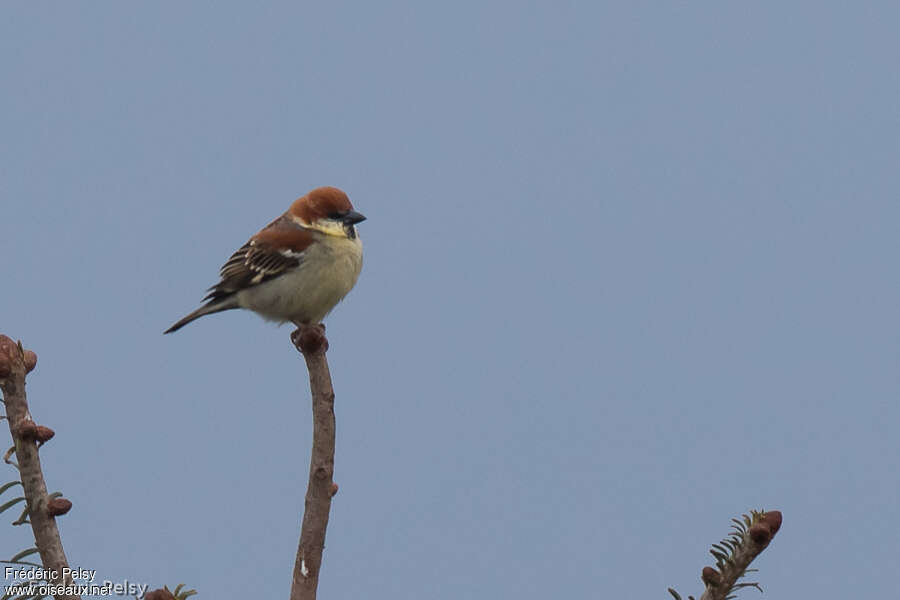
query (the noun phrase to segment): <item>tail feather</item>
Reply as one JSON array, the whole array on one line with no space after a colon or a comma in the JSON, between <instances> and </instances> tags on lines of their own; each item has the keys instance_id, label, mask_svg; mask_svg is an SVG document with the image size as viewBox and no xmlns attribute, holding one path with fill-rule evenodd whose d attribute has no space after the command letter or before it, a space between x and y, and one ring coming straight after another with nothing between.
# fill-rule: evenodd
<instances>
[{"instance_id":1,"label":"tail feather","mask_svg":"<svg viewBox=\"0 0 900 600\"><path fill-rule=\"evenodd\" d=\"M165 331L164 334L175 332L187 324L205 315L211 314L232 309L239 308L236 300L233 294L226 297L211 301L197 309L178 321Z\"/></svg>"}]
</instances>

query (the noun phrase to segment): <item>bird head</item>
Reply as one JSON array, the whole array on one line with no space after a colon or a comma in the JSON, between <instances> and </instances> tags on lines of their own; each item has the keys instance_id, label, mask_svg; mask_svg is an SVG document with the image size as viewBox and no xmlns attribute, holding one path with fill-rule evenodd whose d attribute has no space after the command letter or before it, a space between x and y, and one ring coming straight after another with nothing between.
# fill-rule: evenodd
<instances>
[{"instance_id":1,"label":"bird head","mask_svg":"<svg viewBox=\"0 0 900 600\"><path fill-rule=\"evenodd\" d=\"M356 238L356 232L355 225L365 220L365 216L355 211L347 195L340 189L333 187L321 187L313 190L295 201L289 209L290 216L299 224L306 228L313 229L325 234L341 237Z\"/></svg>"}]
</instances>

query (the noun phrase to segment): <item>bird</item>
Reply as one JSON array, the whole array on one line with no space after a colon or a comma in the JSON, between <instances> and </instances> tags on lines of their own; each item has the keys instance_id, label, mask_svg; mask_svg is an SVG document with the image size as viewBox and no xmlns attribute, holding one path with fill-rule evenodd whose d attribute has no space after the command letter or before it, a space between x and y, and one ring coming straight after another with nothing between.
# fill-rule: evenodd
<instances>
[{"instance_id":1,"label":"bird","mask_svg":"<svg viewBox=\"0 0 900 600\"><path fill-rule=\"evenodd\" d=\"M335 187L327 186L314 189L293 202L286 212L255 234L228 259L220 270L220 281L208 289L203 305L175 323L163 333L168 334L205 315L238 308L251 310L269 321L291 322L300 327L319 324L355 285L362 269L362 243L355 226L367 218L355 210L346 193Z\"/></svg>"}]
</instances>

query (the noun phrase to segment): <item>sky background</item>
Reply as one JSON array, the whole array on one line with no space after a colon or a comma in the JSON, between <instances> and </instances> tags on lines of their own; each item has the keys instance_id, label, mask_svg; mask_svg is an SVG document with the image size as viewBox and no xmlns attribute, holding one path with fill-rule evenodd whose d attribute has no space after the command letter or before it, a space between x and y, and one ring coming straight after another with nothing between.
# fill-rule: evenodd
<instances>
[{"instance_id":1,"label":"sky background","mask_svg":"<svg viewBox=\"0 0 900 600\"><path fill-rule=\"evenodd\" d=\"M195 307L231 253L309 188L341 186L364 215L365 266L357 287L327 320L337 400L337 482L319 590L321 598L668 598L667 586L699 596L708 547L727 533L731 518L751 509L782 509L783 529L755 565L767 598L894 597L899 538L900 306L900 9L895 2L507 2L4 3L0 12L0 332L22 340L40 359L27 384L33 414L58 434L41 452L48 485L75 502L60 526L71 566L98 570L97 579L192 586L205 598L287 598L308 472L311 421L306 366L289 341L290 330L237 311L206 317L169 337L161 331ZM0 556L29 546L31 533L0 521Z\"/></svg>"}]
</instances>

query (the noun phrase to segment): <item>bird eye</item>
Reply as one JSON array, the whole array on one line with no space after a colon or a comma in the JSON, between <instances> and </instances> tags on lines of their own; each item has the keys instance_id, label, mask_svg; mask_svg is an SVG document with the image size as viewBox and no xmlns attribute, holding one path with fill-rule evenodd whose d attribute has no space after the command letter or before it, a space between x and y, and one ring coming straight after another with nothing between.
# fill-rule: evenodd
<instances>
[{"instance_id":1,"label":"bird eye","mask_svg":"<svg viewBox=\"0 0 900 600\"><path fill-rule=\"evenodd\" d=\"M328 213L328 215L327 215L329 219L337 220L341 220L346 215L346 211L335 211Z\"/></svg>"}]
</instances>

